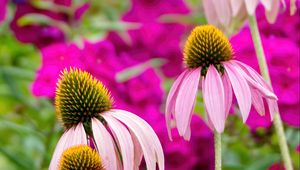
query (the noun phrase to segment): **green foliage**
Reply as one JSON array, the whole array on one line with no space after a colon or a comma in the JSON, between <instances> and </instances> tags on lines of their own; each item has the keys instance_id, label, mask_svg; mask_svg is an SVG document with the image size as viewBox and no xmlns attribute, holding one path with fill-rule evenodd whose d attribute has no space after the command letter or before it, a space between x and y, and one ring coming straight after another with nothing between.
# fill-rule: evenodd
<instances>
[{"instance_id":1,"label":"green foliage","mask_svg":"<svg viewBox=\"0 0 300 170\"><path fill-rule=\"evenodd\" d=\"M30 91L30 86L34 79L36 71L40 63L40 57L38 51L33 46L21 44L15 40L8 30L7 25L4 25L1 30L0 34L0 38L2 41L0 48L0 132L1 133L0 140L0 169L47 169L54 148L60 134L60 130L56 124L55 116L52 101L33 97Z\"/></svg>"}]
</instances>

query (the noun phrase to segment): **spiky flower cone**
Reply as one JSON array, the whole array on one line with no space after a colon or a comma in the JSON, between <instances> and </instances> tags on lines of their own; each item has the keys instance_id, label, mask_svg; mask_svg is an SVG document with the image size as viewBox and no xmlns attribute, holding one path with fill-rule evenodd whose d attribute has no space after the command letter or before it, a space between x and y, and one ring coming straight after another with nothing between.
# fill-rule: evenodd
<instances>
[{"instance_id":1,"label":"spiky flower cone","mask_svg":"<svg viewBox=\"0 0 300 170\"><path fill-rule=\"evenodd\" d=\"M68 149L64 151L60 160L59 166L59 170L103 170L102 162L100 157L98 153L87 145L78 145L80 146L75 146Z\"/></svg>"},{"instance_id":2,"label":"spiky flower cone","mask_svg":"<svg viewBox=\"0 0 300 170\"><path fill-rule=\"evenodd\" d=\"M94 78L88 73L77 69L70 68L70 72L66 69L64 70L62 75L59 80L57 85L56 96L55 100L57 117L61 120L65 128L69 128L80 123L80 122L84 124L91 121L91 118L96 117L101 113L109 110L112 106L112 101L111 96L107 89L101 82Z\"/></svg>"}]
</instances>

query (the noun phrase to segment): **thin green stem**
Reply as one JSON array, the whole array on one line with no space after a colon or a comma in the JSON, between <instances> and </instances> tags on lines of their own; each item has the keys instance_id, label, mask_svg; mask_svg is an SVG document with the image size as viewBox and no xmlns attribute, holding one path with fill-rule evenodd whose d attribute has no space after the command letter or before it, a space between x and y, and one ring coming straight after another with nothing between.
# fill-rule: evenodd
<instances>
[{"instance_id":1,"label":"thin green stem","mask_svg":"<svg viewBox=\"0 0 300 170\"><path fill-rule=\"evenodd\" d=\"M259 32L255 15L253 16L249 16L249 23L252 37L254 45L256 52L256 54L258 61L261 73L264 79L270 84L271 84L267 63L266 61L264 52ZM274 114L274 124L276 132L279 142L279 146L286 170L293 170L292 162L291 159L284 131L282 121L280 116L280 112Z\"/></svg>"},{"instance_id":2,"label":"thin green stem","mask_svg":"<svg viewBox=\"0 0 300 170\"><path fill-rule=\"evenodd\" d=\"M221 133L219 133L215 131L214 136L215 144L214 142L215 146L215 170L221 170L222 168L222 156L221 141Z\"/></svg>"}]
</instances>

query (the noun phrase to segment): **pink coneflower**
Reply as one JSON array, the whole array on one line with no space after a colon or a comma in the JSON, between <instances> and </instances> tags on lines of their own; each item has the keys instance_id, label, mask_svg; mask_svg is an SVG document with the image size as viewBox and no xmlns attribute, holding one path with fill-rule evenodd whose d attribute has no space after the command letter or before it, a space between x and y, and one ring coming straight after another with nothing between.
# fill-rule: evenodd
<instances>
[{"instance_id":1,"label":"pink coneflower","mask_svg":"<svg viewBox=\"0 0 300 170\"><path fill-rule=\"evenodd\" d=\"M110 94L104 85L100 82L92 77L89 73L76 69L71 69L64 71L58 84L55 99L57 115L66 129L59 141L54 152L49 169L54 170L59 169L61 160L64 152L70 148L80 145L87 145L97 151L103 163L103 168L109 170L116 170L120 169L129 170L138 169L143 156L148 170L155 170L157 161L159 169L164 169L164 160L163 151L159 140L153 129L143 120L134 114L123 110L112 109L112 100ZM78 168L84 166L78 163Z\"/></svg>"},{"instance_id":2,"label":"pink coneflower","mask_svg":"<svg viewBox=\"0 0 300 170\"><path fill-rule=\"evenodd\" d=\"M252 103L260 115L265 115L264 98L268 105L271 117L279 109L276 102L277 98L272 89L262 78L258 73L248 66L234 59L231 45L222 32L215 27L210 25L196 27L191 33L185 45L184 52L184 60L187 67L183 73L177 78L172 87L168 96L166 106L166 121L169 135L172 140L170 129L172 123L175 123L180 135L189 141L191 133L190 124L196 100L198 89L201 87L209 124L219 133L224 132L225 121L228 115L232 102L233 94L235 94L240 110L242 117L244 123L247 120Z\"/></svg>"}]
</instances>

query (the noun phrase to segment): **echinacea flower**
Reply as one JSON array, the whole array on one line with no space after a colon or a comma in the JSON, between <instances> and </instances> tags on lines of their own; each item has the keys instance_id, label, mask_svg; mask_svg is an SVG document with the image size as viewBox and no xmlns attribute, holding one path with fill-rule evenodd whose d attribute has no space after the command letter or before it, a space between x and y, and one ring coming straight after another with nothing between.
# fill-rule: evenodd
<instances>
[{"instance_id":1,"label":"echinacea flower","mask_svg":"<svg viewBox=\"0 0 300 170\"><path fill-rule=\"evenodd\" d=\"M101 157L100 156L95 149L93 149L87 145L77 145L79 146L75 146L71 147L64 151L61 157L59 164L59 169L65 170L78 169L98 170L104 170L102 163Z\"/></svg>"},{"instance_id":2,"label":"echinacea flower","mask_svg":"<svg viewBox=\"0 0 300 170\"><path fill-rule=\"evenodd\" d=\"M194 28L187 40L184 49L184 60L187 67L183 73L177 78L172 87L168 96L166 106L166 120L169 136L172 140L170 129L173 118L179 132L179 134L189 141L191 133L190 124L192 115L196 101L197 91L201 87L209 124L216 129L217 132L222 133L225 125L225 121L232 103L233 92L235 94L240 110L242 117L244 123L247 120L252 103L260 115L265 115L264 100L266 100L271 117L278 109L277 102L277 98L270 85L267 84L258 73L248 66L238 61L233 59L233 51L231 45L222 32L215 27L210 25L205 25Z\"/></svg>"},{"instance_id":3,"label":"echinacea flower","mask_svg":"<svg viewBox=\"0 0 300 170\"><path fill-rule=\"evenodd\" d=\"M112 100L110 94L106 88L101 82L94 78L88 73L80 70L71 68L70 70L64 70L63 74L58 82L55 101L57 114L66 130L60 139L57 145L52 158L49 169L54 170L59 169L59 162L62 158L64 151L74 146L81 145L87 145L96 149L102 159L104 168L108 170L116 170L120 169L129 170L138 169L143 156L148 170L155 170L157 161L159 169L164 169L164 160L162 148L159 140L151 126L142 119L132 113L128 112L124 110L112 109Z\"/></svg>"}]
</instances>

